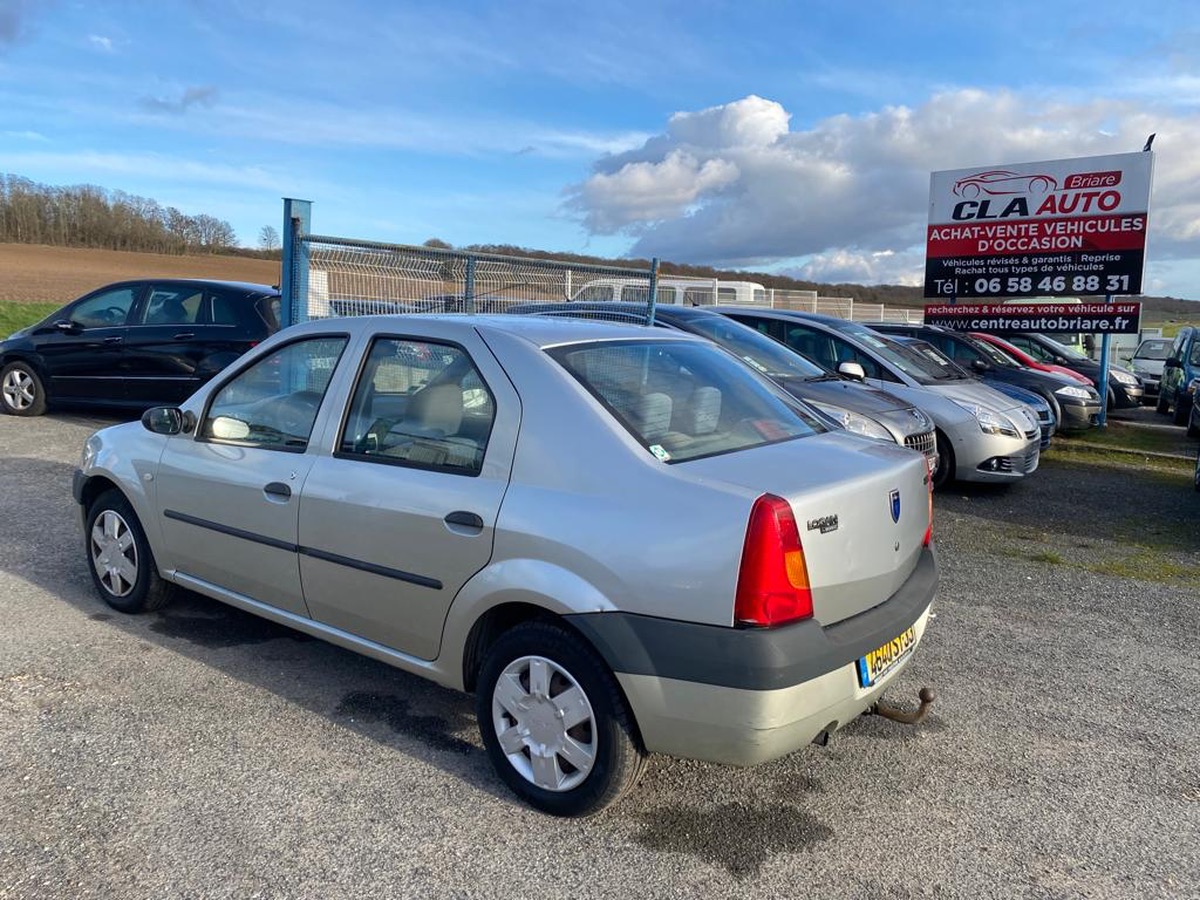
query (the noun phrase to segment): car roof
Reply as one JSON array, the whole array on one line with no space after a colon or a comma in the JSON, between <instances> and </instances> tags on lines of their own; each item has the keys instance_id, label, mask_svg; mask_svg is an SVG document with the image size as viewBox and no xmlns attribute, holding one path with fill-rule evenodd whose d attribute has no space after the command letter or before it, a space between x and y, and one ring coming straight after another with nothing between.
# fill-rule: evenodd
<instances>
[{"instance_id":1,"label":"car roof","mask_svg":"<svg viewBox=\"0 0 1200 900\"><path fill-rule=\"evenodd\" d=\"M650 328L646 326L582 319L516 314L409 313L403 314L354 316L314 320L296 327L307 331L328 329L331 323L348 323L343 326L355 330L391 332L403 329L402 322L409 321L417 322L424 321L459 324L464 329L474 329L480 332L507 333L542 348L563 344L592 341L637 340L707 342L686 333Z\"/></svg>"},{"instance_id":2,"label":"car roof","mask_svg":"<svg viewBox=\"0 0 1200 900\"><path fill-rule=\"evenodd\" d=\"M143 278L130 279L102 286L99 290L129 285L148 284L161 284L192 285L208 287L221 287L235 289L253 293L279 294L279 289L275 286L258 283L230 280L173 277L147 277Z\"/></svg>"},{"instance_id":3,"label":"car roof","mask_svg":"<svg viewBox=\"0 0 1200 900\"><path fill-rule=\"evenodd\" d=\"M835 327L850 320L824 314L797 310L774 308L724 305L705 307L721 314L732 313L753 313L776 318L802 320Z\"/></svg>"}]
</instances>

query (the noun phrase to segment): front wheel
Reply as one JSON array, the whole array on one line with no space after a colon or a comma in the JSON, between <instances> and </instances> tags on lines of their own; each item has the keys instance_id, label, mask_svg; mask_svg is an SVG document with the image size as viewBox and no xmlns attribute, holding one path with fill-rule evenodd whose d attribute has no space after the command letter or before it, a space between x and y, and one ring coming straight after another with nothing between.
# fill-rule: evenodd
<instances>
[{"instance_id":1,"label":"front wheel","mask_svg":"<svg viewBox=\"0 0 1200 900\"><path fill-rule=\"evenodd\" d=\"M43 414L46 409L46 395L43 383L36 371L28 363L17 361L5 366L0 374L0 401L7 413L20 416L35 416Z\"/></svg>"},{"instance_id":2,"label":"front wheel","mask_svg":"<svg viewBox=\"0 0 1200 900\"><path fill-rule=\"evenodd\" d=\"M1156 402L1155 411L1159 414L1166 414L1169 409L1169 405L1164 393L1163 394L1160 388L1160 393Z\"/></svg>"},{"instance_id":3,"label":"front wheel","mask_svg":"<svg viewBox=\"0 0 1200 900\"><path fill-rule=\"evenodd\" d=\"M90 570L94 584L105 601L116 610L127 613L137 613L158 610L170 600L174 586L160 577L142 526L124 495L114 489L102 493L89 508L86 524L85 539Z\"/></svg>"},{"instance_id":4,"label":"front wheel","mask_svg":"<svg viewBox=\"0 0 1200 900\"><path fill-rule=\"evenodd\" d=\"M552 622L530 622L516 627L502 635L487 652L477 686L476 711L482 739L496 773L519 797L543 812L561 816L588 816L615 802L637 782L646 762L631 714L614 677L595 651L574 633Z\"/></svg>"}]
</instances>

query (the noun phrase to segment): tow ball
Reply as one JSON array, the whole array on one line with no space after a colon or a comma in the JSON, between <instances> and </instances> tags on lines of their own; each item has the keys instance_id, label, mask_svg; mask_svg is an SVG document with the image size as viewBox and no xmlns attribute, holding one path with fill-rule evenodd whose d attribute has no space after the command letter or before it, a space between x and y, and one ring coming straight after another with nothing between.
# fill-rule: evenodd
<instances>
[{"instance_id":1,"label":"tow ball","mask_svg":"<svg viewBox=\"0 0 1200 900\"><path fill-rule=\"evenodd\" d=\"M911 725L917 725L925 719L936 698L935 692L930 687L924 687L918 692L919 706L914 712L893 706L882 700L877 701L868 711L874 714L902 724Z\"/></svg>"}]
</instances>

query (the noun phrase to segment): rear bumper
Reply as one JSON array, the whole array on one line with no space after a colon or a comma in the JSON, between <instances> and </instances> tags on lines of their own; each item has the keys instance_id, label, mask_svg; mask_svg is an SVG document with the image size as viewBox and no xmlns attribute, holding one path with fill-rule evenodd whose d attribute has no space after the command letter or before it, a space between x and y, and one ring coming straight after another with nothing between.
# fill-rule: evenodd
<instances>
[{"instance_id":1,"label":"rear bumper","mask_svg":"<svg viewBox=\"0 0 1200 900\"><path fill-rule=\"evenodd\" d=\"M590 640L613 670L628 699L647 750L675 756L736 765L749 765L771 760L807 745L822 731L836 730L872 705L909 661L923 634L937 585L937 564L934 552L927 548L906 583L887 601L854 617L824 628L813 619L774 629L740 629L704 625L619 613L571 615L567 618ZM911 628L917 638L906 658L870 687L860 687L856 660Z\"/></svg>"}]
</instances>

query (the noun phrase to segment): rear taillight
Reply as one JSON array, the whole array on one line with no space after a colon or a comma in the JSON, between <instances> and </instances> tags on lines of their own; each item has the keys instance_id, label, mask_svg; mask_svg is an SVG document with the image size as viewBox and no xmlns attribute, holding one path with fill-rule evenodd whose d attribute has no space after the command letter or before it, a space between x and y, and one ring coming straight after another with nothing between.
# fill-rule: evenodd
<instances>
[{"instance_id":1,"label":"rear taillight","mask_svg":"<svg viewBox=\"0 0 1200 900\"><path fill-rule=\"evenodd\" d=\"M813 616L813 607L806 563L794 515L788 501L773 495L763 495L756 500L751 510L741 562L736 593L734 614L737 624L770 627Z\"/></svg>"}]
</instances>

